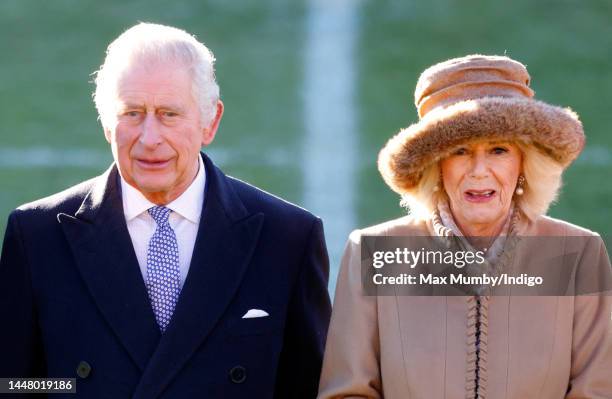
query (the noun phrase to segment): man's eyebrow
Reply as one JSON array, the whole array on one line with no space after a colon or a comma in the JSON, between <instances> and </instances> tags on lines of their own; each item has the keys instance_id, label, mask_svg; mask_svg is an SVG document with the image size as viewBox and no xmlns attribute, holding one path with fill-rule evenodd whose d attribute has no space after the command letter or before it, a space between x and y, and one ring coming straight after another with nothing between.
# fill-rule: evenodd
<instances>
[{"instance_id":1,"label":"man's eyebrow","mask_svg":"<svg viewBox=\"0 0 612 399\"><path fill-rule=\"evenodd\" d=\"M183 106L177 104L167 103L160 103L155 106L155 110L168 110L173 111L179 113L183 113L185 109ZM118 110L139 109L144 109L146 108L145 104L138 102L124 101L120 101L118 105Z\"/></svg>"},{"instance_id":2,"label":"man's eyebrow","mask_svg":"<svg viewBox=\"0 0 612 399\"><path fill-rule=\"evenodd\" d=\"M156 106L156 109L161 109L174 111L179 112L183 112L184 108L182 106L175 104L163 103Z\"/></svg>"},{"instance_id":3,"label":"man's eyebrow","mask_svg":"<svg viewBox=\"0 0 612 399\"><path fill-rule=\"evenodd\" d=\"M119 108L122 109L140 109L145 108L144 104L135 102L131 102L127 101L129 102L119 102Z\"/></svg>"}]
</instances>

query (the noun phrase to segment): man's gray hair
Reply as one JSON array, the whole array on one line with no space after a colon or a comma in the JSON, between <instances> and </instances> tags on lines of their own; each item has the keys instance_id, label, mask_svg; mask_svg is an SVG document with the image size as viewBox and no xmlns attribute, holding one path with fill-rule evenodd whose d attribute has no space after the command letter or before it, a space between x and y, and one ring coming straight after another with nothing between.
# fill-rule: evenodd
<instances>
[{"instance_id":1,"label":"man's gray hair","mask_svg":"<svg viewBox=\"0 0 612 399\"><path fill-rule=\"evenodd\" d=\"M95 74L95 83L96 87L93 97L102 124L105 129L111 127L116 117L116 111L115 107L117 83L122 73L136 62L154 63L162 61L179 62L191 73L192 81L192 94L199 107L203 126L207 126L213 119L216 113L216 106L219 99L219 87L215 79L214 68L215 57L210 50L192 35L183 30L173 27L149 23L140 23L125 31L108 46L104 62Z\"/></svg>"}]
</instances>

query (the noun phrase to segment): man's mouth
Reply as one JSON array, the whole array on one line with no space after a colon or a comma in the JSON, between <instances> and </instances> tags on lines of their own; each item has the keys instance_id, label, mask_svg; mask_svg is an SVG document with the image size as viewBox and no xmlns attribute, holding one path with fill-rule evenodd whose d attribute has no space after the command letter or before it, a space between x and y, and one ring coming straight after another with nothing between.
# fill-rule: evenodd
<instances>
[{"instance_id":1,"label":"man's mouth","mask_svg":"<svg viewBox=\"0 0 612 399\"><path fill-rule=\"evenodd\" d=\"M161 169L167 166L170 161L171 160L155 159L137 159L136 161L139 166L140 167L146 169L150 169L154 170L157 169Z\"/></svg>"}]
</instances>

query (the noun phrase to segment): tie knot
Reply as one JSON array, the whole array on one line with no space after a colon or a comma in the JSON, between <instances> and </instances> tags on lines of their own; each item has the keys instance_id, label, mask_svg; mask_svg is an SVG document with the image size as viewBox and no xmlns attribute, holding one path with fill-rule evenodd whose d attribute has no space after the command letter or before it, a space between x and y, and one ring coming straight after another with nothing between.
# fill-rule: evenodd
<instances>
[{"instance_id":1,"label":"tie knot","mask_svg":"<svg viewBox=\"0 0 612 399\"><path fill-rule=\"evenodd\" d=\"M166 207L162 206L155 206L148 209L148 211L151 216L160 227L168 223L169 216L172 210Z\"/></svg>"}]
</instances>

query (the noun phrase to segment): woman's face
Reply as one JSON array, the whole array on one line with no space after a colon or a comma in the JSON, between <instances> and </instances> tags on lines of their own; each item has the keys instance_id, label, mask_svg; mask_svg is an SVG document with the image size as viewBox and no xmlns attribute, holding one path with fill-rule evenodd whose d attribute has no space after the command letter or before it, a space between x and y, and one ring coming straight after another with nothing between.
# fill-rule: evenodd
<instances>
[{"instance_id":1,"label":"woman's face","mask_svg":"<svg viewBox=\"0 0 612 399\"><path fill-rule=\"evenodd\" d=\"M510 210L511 203L521 169L522 155L518 147L510 142L485 141L466 145L460 148L448 157L441 161L441 166L443 186L449 198L451 210L458 225L465 233L477 231L485 231L489 234L490 230L502 226Z\"/></svg>"}]
</instances>

